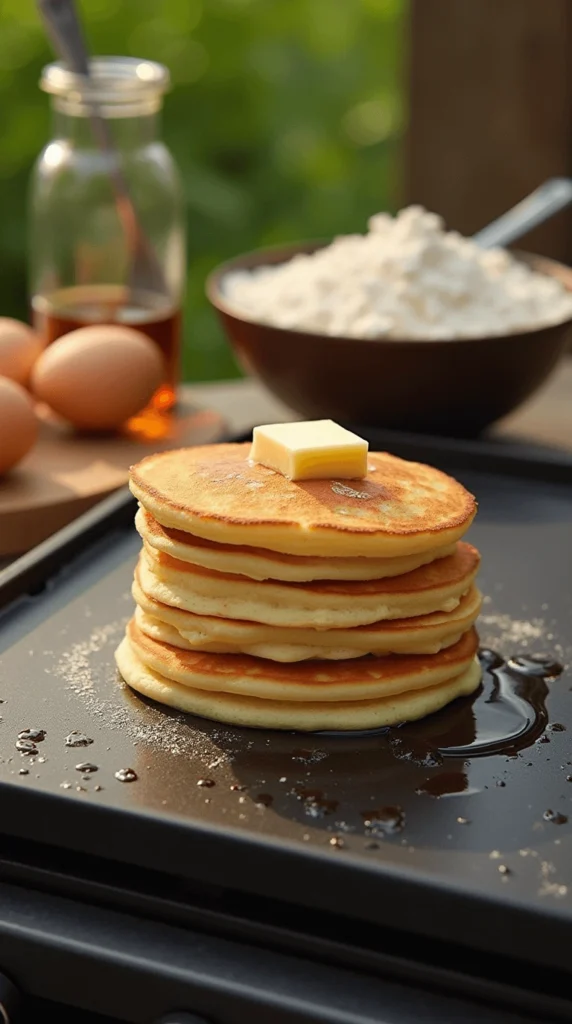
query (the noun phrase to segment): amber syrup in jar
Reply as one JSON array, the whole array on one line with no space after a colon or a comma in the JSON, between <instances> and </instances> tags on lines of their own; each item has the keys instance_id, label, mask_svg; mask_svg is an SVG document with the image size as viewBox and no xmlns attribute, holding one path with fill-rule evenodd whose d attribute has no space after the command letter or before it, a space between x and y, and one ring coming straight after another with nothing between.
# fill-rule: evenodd
<instances>
[{"instance_id":1,"label":"amber syrup in jar","mask_svg":"<svg viewBox=\"0 0 572 1024\"><path fill-rule=\"evenodd\" d=\"M36 296L32 301L34 326L47 346L68 333L79 328L99 324L121 324L139 330L153 340L162 352L165 362L165 376L147 407L127 422L127 430L143 439L155 439L167 433L168 424L164 415L175 406L177 385L180 377L181 311L164 297L146 292L129 292L126 287L118 285L90 285L72 287L56 291L46 296Z\"/></svg>"}]
</instances>

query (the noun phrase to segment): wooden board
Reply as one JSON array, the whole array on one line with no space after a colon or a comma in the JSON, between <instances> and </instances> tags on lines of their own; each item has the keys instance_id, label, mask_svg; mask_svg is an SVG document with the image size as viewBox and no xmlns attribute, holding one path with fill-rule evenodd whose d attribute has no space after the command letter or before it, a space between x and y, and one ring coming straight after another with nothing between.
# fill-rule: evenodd
<instances>
[{"instance_id":1,"label":"wooden board","mask_svg":"<svg viewBox=\"0 0 572 1024\"><path fill-rule=\"evenodd\" d=\"M186 400L169 419L164 436L148 443L128 436L80 436L43 415L38 444L18 467L0 481L0 557L22 553L52 534L114 490L126 484L129 466L154 451L177 447L216 442L225 435L225 421L220 413L195 407Z\"/></svg>"}]
</instances>

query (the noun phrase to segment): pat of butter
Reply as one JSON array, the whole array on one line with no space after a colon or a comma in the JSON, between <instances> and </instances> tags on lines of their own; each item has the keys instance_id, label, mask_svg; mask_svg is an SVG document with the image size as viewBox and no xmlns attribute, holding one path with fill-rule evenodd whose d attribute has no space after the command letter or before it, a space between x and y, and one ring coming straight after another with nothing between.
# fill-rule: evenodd
<instances>
[{"instance_id":1,"label":"pat of butter","mask_svg":"<svg viewBox=\"0 0 572 1024\"><path fill-rule=\"evenodd\" d=\"M294 481L313 479L356 479L365 477L367 473L368 442L330 420L282 423L254 427L250 459L280 473L288 479Z\"/></svg>"}]
</instances>

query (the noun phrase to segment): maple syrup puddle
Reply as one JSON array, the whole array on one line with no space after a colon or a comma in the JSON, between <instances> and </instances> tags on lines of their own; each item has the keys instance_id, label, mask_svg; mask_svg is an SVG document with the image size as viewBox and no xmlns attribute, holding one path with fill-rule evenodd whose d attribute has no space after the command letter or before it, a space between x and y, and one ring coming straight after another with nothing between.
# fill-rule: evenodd
<instances>
[{"instance_id":1,"label":"maple syrup puddle","mask_svg":"<svg viewBox=\"0 0 572 1024\"><path fill-rule=\"evenodd\" d=\"M544 732L549 722L545 703L548 692L547 680L556 678L563 670L563 666L547 655L524 655L504 660L493 650L485 648L479 651L479 658L483 671L483 679L480 689L466 711L472 716L472 735L460 738L455 730L449 734L445 733L439 740L438 749L441 756L458 758L515 753L536 741Z\"/></svg>"},{"instance_id":2,"label":"maple syrup puddle","mask_svg":"<svg viewBox=\"0 0 572 1024\"><path fill-rule=\"evenodd\" d=\"M463 759L502 754L511 755L533 744L544 732L549 722L545 703L548 692L547 681L561 675L564 667L548 655L519 655L505 660L497 652L484 647L478 652L483 674L482 684L474 695L456 700L443 710L420 721L396 727L361 732L329 733L321 735L351 737L379 735L385 737L395 758L426 767L436 767L448 758ZM462 791L457 782L452 791Z\"/></svg>"}]
</instances>

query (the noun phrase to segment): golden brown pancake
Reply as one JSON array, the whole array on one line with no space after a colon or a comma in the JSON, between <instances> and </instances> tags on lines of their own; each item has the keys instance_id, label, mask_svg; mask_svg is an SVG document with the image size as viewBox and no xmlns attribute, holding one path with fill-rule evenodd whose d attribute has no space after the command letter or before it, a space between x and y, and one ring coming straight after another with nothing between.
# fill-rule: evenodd
<instances>
[{"instance_id":1,"label":"golden brown pancake","mask_svg":"<svg viewBox=\"0 0 572 1024\"><path fill-rule=\"evenodd\" d=\"M464 672L474 659L479 640L474 628L467 632L457 644L433 655L389 655L381 658L365 657L347 662L305 661L294 668L272 661L240 654L230 655L189 651L152 639L143 632L133 618L127 626L126 634L135 653L144 664L172 681L198 689L235 693L264 699L321 702L375 699L407 691L436 685Z\"/></svg>"},{"instance_id":2,"label":"golden brown pancake","mask_svg":"<svg viewBox=\"0 0 572 1024\"><path fill-rule=\"evenodd\" d=\"M243 575L258 580L274 579L290 582L302 582L331 579L346 580L369 580L401 575L441 557L454 553L455 544L412 555L390 558L326 558L289 555L244 545L221 544L161 525L144 508L139 508L135 520L135 525L143 540L152 547L177 559L217 571Z\"/></svg>"},{"instance_id":3,"label":"golden brown pancake","mask_svg":"<svg viewBox=\"0 0 572 1024\"><path fill-rule=\"evenodd\" d=\"M135 610L134 619L136 624L142 632L155 641L168 644L186 651L222 654L243 654L282 663L294 664L306 660L346 660L363 657L363 652L342 647L320 648L312 648L294 645L276 645L264 644L247 646L240 648L215 643L197 644L191 643L174 627L150 615L139 606Z\"/></svg>"},{"instance_id":4,"label":"golden brown pancake","mask_svg":"<svg viewBox=\"0 0 572 1024\"><path fill-rule=\"evenodd\" d=\"M223 722L247 727L308 731L331 730L365 730L421 718L438 710L458 697L473 692L480 685L481 671L478 662L475 658L461 675L433 686L399 693L377 699L345 701L324 701L318 702L263 699L219 690L202 689L174 682L145 664L139 657L129 638L125 636L116 653L116 662L123 679L135 690L147 697L180 710ZM224 660L231 656L218 656Z\"/></svg>"},{"instance_id":5,"label":"golden brown pancake","mask_svg":"<svg viewBox=\"0 0 572 1024\"><path fill-rule=\"evenodd\" d=\"M267 468L249 463L250 444L227 444L168 451L149 456L131 470L130 488L143 507L162 525L219 543L251 546L289 554L316 557L399 557L427 551L454 543L466 532L476 512L475 500L460 483L431 467L402 460L386 453L370 453L367 464L372 467L365 479L357 481L320 480L294 483Z\"/></svg>"},{"instance_id":6,"label":"golden brown pancake","mask_svg":"<svg viewBox=\"0 0 572 1024\"><path fill-rule=\"evenodd\" d=\"M160 603L145 594L139 582L139 572L135 573L133 596L137 604L136 617L141 629L152 637L189 650L208 651L215 653L243 653L287 663L311 659L332 659L361 657L366 654L431 654L454 644L475 622L481 607L481 595L474 585L451 613L440 612L407 619L390 620L345 630L284 629L259 623L198 615Z\"/></svg>"},{"instance_id":7,"label":"golden brown pancake","mask_svg":"<svg viewBox=\"0 0 572 1024\"><path fill-rule=\"evenodd\" d=\"M348 628L388 619L404 618L454 609L471 586L479 568L479 554L471 545L459 541L454 555L440 559L402 576L370 581L319 581L308 583L287 583L279 581L257 581L241 576L219 573L176 560L145 546L140 559L140 577L144 591L157 601L199 614L249 620L278 626L323 629Z\"/></svg>"}]
</instances>

